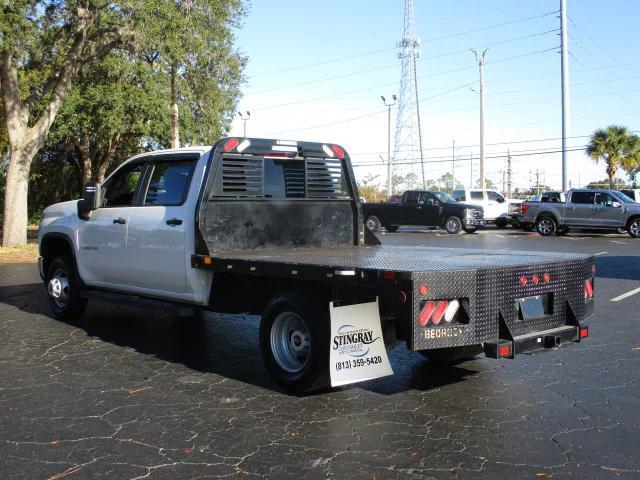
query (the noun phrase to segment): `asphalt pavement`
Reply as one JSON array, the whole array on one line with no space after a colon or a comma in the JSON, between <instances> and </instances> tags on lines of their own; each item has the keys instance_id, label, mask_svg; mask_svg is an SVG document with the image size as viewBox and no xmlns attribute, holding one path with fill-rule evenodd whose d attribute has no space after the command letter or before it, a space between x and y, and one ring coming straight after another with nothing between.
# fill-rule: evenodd
<instances>
[{"instance_id":1,"label":"asphalt pavement","mask_svg":"<svg viewBox=\"0 0 640 480\"><path fill-rule=\"evenodd\" d=\"M546 238L510 229L452 236L442 232L402 228L398 233L380 235L384 244L590 253L597 255L596 311L589 321L590 338L585 342L535 355L521 355L512 360L475 359L449 369L437 369L421 356L400 346L389 354L396 375L306 397L289 396L273 383L263 367L258 349L258 325L256 317L208 314L202 319L176 317L175 312L93 301L83 319L75 325L55 321L49 313L45 292L34 265L0 265L0 479L175 479L179 478L372 479L417 479L640 478L640 241L621 234L570 233L567 237Z\"/></svg>"}]
</instances>

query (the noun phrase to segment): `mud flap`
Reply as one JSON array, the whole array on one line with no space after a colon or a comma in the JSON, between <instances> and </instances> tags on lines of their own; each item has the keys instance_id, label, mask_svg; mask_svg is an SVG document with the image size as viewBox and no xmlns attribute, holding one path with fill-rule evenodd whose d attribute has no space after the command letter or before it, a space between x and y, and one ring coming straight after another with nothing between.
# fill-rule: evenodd
<instances>
[{"instance_id":1,"label":"mud flap","mask_svg":"<svg viewBox=\"0 0 640 480\"><path fill-rule=\"evenodd\" d=\"M330 355L330 375L332 387L349 384L391 375L393 371L387 356L382 333L378 302L377 298L374 302L362 303L341 306L335 302L330 303L331 334Z\"/></svg>"}]
</instances>

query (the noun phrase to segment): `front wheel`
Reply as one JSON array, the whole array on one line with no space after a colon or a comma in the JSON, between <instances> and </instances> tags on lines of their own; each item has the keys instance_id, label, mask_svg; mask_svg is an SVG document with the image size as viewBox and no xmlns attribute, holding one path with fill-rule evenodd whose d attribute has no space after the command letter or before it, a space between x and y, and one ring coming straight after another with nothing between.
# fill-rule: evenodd
<instances>
[{"instance_id":1,"label":"front wheel","mask_svg":"<svg viewBox=\"0 0 640 480\"><path fill-rule=\"evenodd\" d=\"M640 238L640 217L632 219L629 223L628 228L628 232L631 237L636 238Z\"/></svg>"},{"instance_id":2,"label":"front wheel","mask_svg":"<svg viewBox=\"0 0 640 480\"><path fill-rule=\"evenodd\" d=\"M557 224L555 220L551 217L547 216L544 216L537 219L536 224L536 228L539 234L543 236L551 236L556 232L557 228Z\"/></svg>"},{"instance_id":3,"label":"front wheel","mask_svg":"<svg viewBox=\"0 0 640 480\"><path fill-rule=\"evenodd\" d=\"M508 221L504 218L496 218L495 223L496 227L500 229L503 229L507 227L508 225Z\"/></svg>"},{"instance_id":4,"label":"front wheel","mask_svg":"<svg viewBox=\"0 0 640 480\"><path fill-rule=\"evenodd\" d=\"M462 227L462 222L460 218L455 216L449 216L445 222L445 230L450 234L457 234L461 231Z\"/></svg>"},{"instance_id":5,"label":"front wheel","mask_svg":"<svg viewBox=\"0 0 640 480\"><path fill-rule=\"evenodd\" d=\"M381 227L381 223L379 219L374 215L370 215L366 220L365 224L369 230L373 232L377 232L379 231Z\"/></svg>"},{"instance_id":6,"label":"front wheel","mask_svg":"<svg viewBox=\"0 0 640 480\"><path fill-rule=\"evenodd\" d=\"M71 321L77 320L84 311L88 301L82 297L80 282L75 272L73 260L67 255L54 258L50 263L47 270L46 282L49 299L50 307L55 317L60 320Z\"/></svg>"},{"instance_id":7,"label":"front wheel","mask_svg":"<svg viewBox=\"0 0 640 480\"><path fill-rule=\"evenodd\" d=\"M468 346L451 347L420 351L420 353L432 363L438 366L451 366L471 358L483 352L483 349L481 345L466 345Z\"/></svg>"},{"instance_id":8,"label":"front wheel","mask_svg":"<svg viewBox=\"0 0 640 480\"><path fill-rule=\"evenodd\" d=\"M318 305L311 305L296 294L284 293L273 298L265 309L260 326L260 345L265 367L274 380L288 390L298 393L304 393L327 387L330 383L329 374L329 313L326 307L322 308Z\"/></svg>"}]
</instances>

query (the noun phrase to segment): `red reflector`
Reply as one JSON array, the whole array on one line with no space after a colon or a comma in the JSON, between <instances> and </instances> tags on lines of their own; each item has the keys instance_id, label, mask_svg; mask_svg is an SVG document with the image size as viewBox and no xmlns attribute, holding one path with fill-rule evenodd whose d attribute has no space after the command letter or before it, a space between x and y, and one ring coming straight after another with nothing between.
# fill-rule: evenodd
<instances>
[{"instance_id":1,"label":"red reflector","mask_svg":"<svg viewBox=\"0 0 640 480\"><path fill-rule=\"evenodd\" d=\"M428 322L436 307L435 303L432 301L428 301L425 305L420 315L418 320L420 325L424 327L425 326L426 326Z\"/></svg>"},{"instance_id":2,"label":"red reflector","mask_svg":"<svg viewBox=\"0 0 640 480\"><path fill-rule=\"evenodd\" d=\"M236 138L231 138L224 144L223 149L226 153L227 152L233 149L239 144L239 140Z\"/></svg>"},{"instance_id":3,"label":"red reflector","mask_svg":"<svg viewBox=\"0 0 640 480\"><path fill-rule=\"evenodd\" d=\"M438 325L441 321L448 306L448 301L440 301L437 305L437 306L433 315L432 322L436 325Z\"/></svg>"},{"instance_id":4,"label":"red reflector","mask_svg":"<svg viewBox=\"0 0 640 480\"><path fill-rule=\"evenodd\" d=\"M527 277L523 275L520 279L520 283L522 286L526 286L528 283Z\"/></svg>"},{"instance_id":5,"label":"red reflector","mask_svg":"<svg viewBox=\"0 0 640 480\"><path fill-rule=\"evenodd\" d=\"M503 358L512 356L511 355L511 349L510 345L501 345L498 350L498 357Z\"/></svg>"},{"instance_id":6,"label":"red reflector","mask_svg":"<svg viewBox=\"0 0 640 480\"><path fill-rule=\"evenodd\" d=\"M593 287L591 279L587 279L586 281L585 279L585 284L584 295L585 299L588 298L593 298Z\"/></svg>"},{"instance_id":7,"label":"red reflector","mask_svg":"<svg viewBox=\"0 0 640 480\"><path fill-rule=\"evenodd\" d=\"M429 291L429 287L426 285L423 284L419 286L419 294L422 295L426 295Z\"/></svg>"},{"instance_id":8,"label":"red reflector","mask_svg":"<svg viewBox=\"0 0 640 480\"><path fill-rule=\"evenodd\" d=\"M536 275L533 275L532 280L532 281L534 285L538 285L539 283L539 277L536 273Z\"/></svg>"},{"instance_id":9,"label":"red reflector","mask_svg":"<svg viewBox=\"0 0 640 480\"><path fill-rule=\"evenodd\" d=\"M521 213L527 213L528 209L529 209L529 205L527 204L522 204L521 207Z\"/></svg>"},{"instance_id":10,"label":"red reflector","mask_svg":"<svg viewBox=\"0 0 640 480\"><path fill-rule=\"evenodd\" d=\"M384 271L383 274L383 278L389 280L394 280L396 277L396 272L390 271Z\"/></svg>"},{"instance_id":11,"label":"red reflector","mask_svg":"<svg viewBox=\"0 0 640 480\"><path fill-rule=\"evenodd\" d=\"M345 155L344 150L340 147L337 145L332 145L331 149L339 158L344 159Z\"/></svg>"},{"instance_id":12,"label":"red reflector","mask_svg":"<svg viewBox=\"0 0 640 480\"><path fill-rule=\"evenodd\" d=\"M543 280L545 283L549 283L551 279L551 278L550 274L546 273L543 276Z\"/></svg>"},{"instance_id":13,"label":"red reflector","mask_svg":"<svg viewBox=\"0 0 640 480\"><path fill-rule=\"evenodd\" d=\"M580 338L587 338L589 335L588 327L586 326L582 327L580 327Z\"/></svg>"}]
</instances>

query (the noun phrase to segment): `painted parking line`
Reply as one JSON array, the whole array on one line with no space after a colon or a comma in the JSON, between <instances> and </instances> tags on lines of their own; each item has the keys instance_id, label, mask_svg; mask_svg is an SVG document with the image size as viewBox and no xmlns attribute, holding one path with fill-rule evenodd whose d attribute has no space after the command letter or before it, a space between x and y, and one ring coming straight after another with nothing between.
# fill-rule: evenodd
<instances>
[{"instance_id":1,"label":"painted parking line","mask_svg":"<svg viewBox=\"0 0 640 480\"><path fill-rule=\"evenodd\" d=\"M614 302L618 302L625 299L638 293L640 293L640 288L635 289L623 294L611 299L610 301Z\"/></svg>"},{"instance_id":2,"label":"painted parking line","mask_svg":"<svg viewBox=\"0 0 640 480\"><path fill-rule=\"evenodd\" d=\"M602 255L607 253L609 253L605 251L603 252L599 252L594 254L594 256Z\"/></svg>"}]
</instances>

